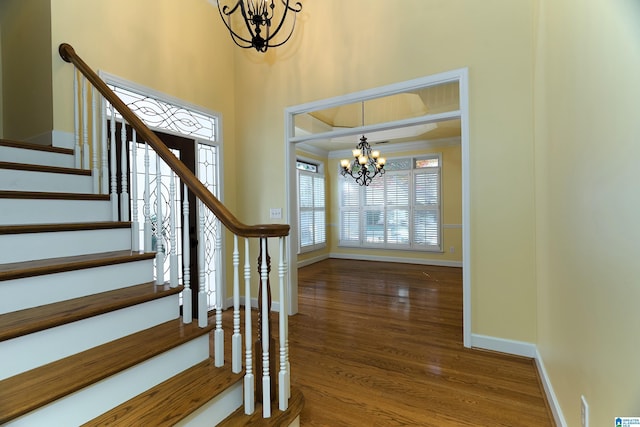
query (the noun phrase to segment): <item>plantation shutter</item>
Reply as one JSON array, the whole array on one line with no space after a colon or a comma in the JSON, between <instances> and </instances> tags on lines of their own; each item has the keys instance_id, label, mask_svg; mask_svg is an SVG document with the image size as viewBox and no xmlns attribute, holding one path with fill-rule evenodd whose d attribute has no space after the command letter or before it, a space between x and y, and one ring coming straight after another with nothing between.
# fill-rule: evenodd
<instances>
[{"instance_id":1,"label":"plantation shutter","mask_svg":"<svg viewBox=\"0 0 640 427\"><path fill-rule=\"evenodd\" d=\"M440 247L440 176L439 169L435 168L420 171L415 173L415 201L414 212L413 239L415 244L436 247Z\"/></svg>"}]
</instances>

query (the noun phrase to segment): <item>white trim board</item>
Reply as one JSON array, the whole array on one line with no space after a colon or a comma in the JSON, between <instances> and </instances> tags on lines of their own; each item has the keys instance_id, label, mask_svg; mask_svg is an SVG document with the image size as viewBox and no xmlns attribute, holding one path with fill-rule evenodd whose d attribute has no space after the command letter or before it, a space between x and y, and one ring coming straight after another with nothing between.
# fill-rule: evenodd
<instances>
[{"instance_id":1,"label":"white trim board","mask_svg":"<svg viewBox=\"0 0 640 427\"><path fill-rule=\"evenodd\" d=\"M531 358L535 358L536 354L536 348L535 344L531 343L500 338L476 334L472 334L471 339L471 347L488 350Z\"/></svg>"},{"instance_id":2,"label":"white trim board","mask_svg":"<svg viewBox=\"0 0 640 427\"><path fill-rule=\"evenodd\" d=\"M320 255L313 257L309 258L303 261L298 261L297 266L297 268L305 267L306 266L325 260L330 258L329 254L322 254L324 255Z\"/></svg>"},{"instance_id":3,"label":"white trim board","mask_svg":"<svg viewBox=\"0 0 640 427\"><path fill-rule=\"evenodd\" d=\"M330 253L328 258L359 260L385 262L392 262L410 264L429 265L451 267L462 267L463 263L460 261L438 260L423 258L392 257L386 256L364 255L356 254Z\"/></svg>"},{"instance_id":4,"label":"white trim board","mask_svg":"<svg viewBox=\"0 0 640 427\"><path fill-rule=\"evenodd\" d=\"M542 357L537 348L536 347L535 358L536 364L547 400L553 415L556 425L562 427L568 427L560 405L558 401L547 373L545 367Z\"/></svg>"}]
</instances>

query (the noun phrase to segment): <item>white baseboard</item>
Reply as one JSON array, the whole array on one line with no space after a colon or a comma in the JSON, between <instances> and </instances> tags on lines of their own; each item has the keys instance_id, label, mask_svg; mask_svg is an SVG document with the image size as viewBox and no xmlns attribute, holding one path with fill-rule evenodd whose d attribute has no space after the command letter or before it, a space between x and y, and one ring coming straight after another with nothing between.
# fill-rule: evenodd
<instances>
[{"instance_id":1,"label":"white baseboard","mask_svg":"<svg viewBox=\"0 0 640 427\"><path fill-rule=\"evenodd\" d=\"M551 409L555 424L560 427L567 427L562 411L552 386L550 379L547 374L542 357L535 344L526 342L505 339L476 334L472 334L471 339L471 347L479 348L494 351L531 358L535 359L536 364L547 400Z\"/></svg>"},{"instance_id":2,"label":"white baseboard","mask_svg":"<svg viewBox=\"0 0 640 427\"><path fill-rule=\"evenodd\" d=\"M536 363L542 384L550 407L553 415L556 426L563 427L567 427L567 424L551 383L550 379L547 374L542 357L537 348L535 357Z\"/></svg>"},{"instance_id":3,"label":"white baseboard","mask_svg":"<svg viewBox=\"0 0 640 427\"><path fill-rule=\"evenodd\" d=\"M535 358L537 350L535 344L526 342L505 339L499 338L476 334L471 334L471 347L478 348L505 353L526 357Z\"/></svg>"},{"instance_id":4,"label":"white baseboard","mask_svg":"<svg viewBox=\"0 0 640 427\"><path fill-rule=\"evenodd\" d=\"M325 260L329 258L329 254L324 254L318 256L312 257L302 261L298 261L297 263L297 267L300 268L306 266Z\"/></svg>"},{"instance_id":5,"label":"white baseboard","mask_svg":"<svg viewBox=\"0 0 640 427\"><path fill-rule=\"evenodd\" d=\"M356 254L330 253L329 257L331 258L374 261L385 262L391 262L413 264L428 265L452 267L463 267L462 261L437 260L426 258L427 254L422 258L391 257L387 256L364 255Z\"/></svg>"}]
</instances>

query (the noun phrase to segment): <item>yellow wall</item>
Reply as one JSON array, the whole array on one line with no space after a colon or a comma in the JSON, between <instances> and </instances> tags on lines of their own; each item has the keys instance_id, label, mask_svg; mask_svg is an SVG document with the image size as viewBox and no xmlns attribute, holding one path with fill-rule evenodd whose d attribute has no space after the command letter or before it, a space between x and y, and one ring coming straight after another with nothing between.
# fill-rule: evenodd
<instances>
[{"instance_id":1,"label":"yellow wall","mask_svg":"<svg viewBox=\"0 0 640 427\"><path fill-rule=\"evenodd\" d=\"M398 258L416 262L415 260L438 262L462 262L462 228L443 228L442 244L443 252L432 252L401 250L367 249L359 249L339 246L340 205L339 200L339 158L330 160L328 173L333 191L326 194L332 199L332 205L329 223L333 225L329 229L331 236L331 254ZM461 146L458 144L454 146L443 146L417 151L394 153L389 151L393 146L386 146L382 148L384 156L388 159L396 157L406 157L437 153L442 154L442 224L451 225L462 225L462 219ZM453 246L454 252L448 252Z\"/></svg>"},{"instance_id":2,"label":"yellow wall","mask_svg":"<svg viewBox=\"0 0 640 427\"><path fill-rule=\"evenodd\" d=\"M584 394L590 406L590 426L614 426L614 416L640 416L639 309L640 294L638 257L640 197L640 110L637 105L640 95L640 2L629 0L542 0L538 11L535 98L536 125L535 129L538 284L538 345L568 425L580 426L580 396Z\"/></svg>"},{"instance_id":3,"label":"yellow wall","mask_svg":"<svg viewBox=\"0 0 640 427\"><path fill-rule=\"evenodd\" d=\"M469 66L470 103L471 261L473 333L531 342L536 340L535 238L533 132L533 3L529 1L497 0L477 1L406 0L393 6L386 0L310 0L305 2L295 35L289 43L264 55L236 48L236 77L238 158L257 158L261 161L252 163L252 175L238 175L238 188L244 189L238 207L253 222L268 222L269 207L285 206L286 196L281 190L285 182L285 143L282 109L286 107Z\"/></svg>"},{"instance_id":4,"label":"yellow wall","mask_svg":"<svg viewBox=\"0 0 640 427\"><path fill-rule=\"evenodd\" d=\"M3 59L1 76L3 80L2 89L2 137L13 139L26 139L52 131L52 97L50 35L50 0L1 0L0 5L0 37Z\"/></svg>"},{"instance_id":5,"label":"yellow wall","mask_svg":"<svg viewBox=\"0 0 640 427\"><path fill-rule=\"evenodd\" d=\"M69 132L73 131L72 78L73 67L61 60L57 52L59 44L65 42L71 44L79 55L95 70L101 70L168 95L220 113L223 120L223 139L225 202L235 213L235 167L234 122L235 100L233 92L234 69L232 61L232 46L227 42L228 35L220 25L211 25L220 20L216 8L207 2L199 0L182 0L179 5L172 0L137 0L133 2L125 0L54 0L52 4L52 34L49 48L53 55L52 69L54 92L54 129Z\"/></svg>"}]
</instances>

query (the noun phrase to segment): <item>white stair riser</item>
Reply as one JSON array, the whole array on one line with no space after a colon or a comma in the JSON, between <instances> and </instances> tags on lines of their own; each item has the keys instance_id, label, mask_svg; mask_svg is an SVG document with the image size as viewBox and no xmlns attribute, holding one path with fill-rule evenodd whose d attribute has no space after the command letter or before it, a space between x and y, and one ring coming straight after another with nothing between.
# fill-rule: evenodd
<instances>
[{"instance_id":1,"label":"white stair riser","mask_svg":"<svg viewBox=\"0 0 640 427\"><path fill-rule=\"evenodd\" d=\"M0 314L48 304L65 300L117 289L137 284L153 281L153 259L139 261L71 271L39 276L8 280L0 282Z\"/></svg>"},{"instance_id":2,"label":"white stair riser","mask_svg":"<svg viewBox=\"0 0 640 427\"><path fill-rule=\"evenodd\" d=\"M0 161L38 165L44 165L60 167L66 167L73 168L75 164L74 156L68 154L54 153L43 151L18 148L14 147L0 146Z\"/></svg>"},{"instance_id":3,"label":"white stair riser","mask_svg":"<svg viewBox=\"0 0 640 427\"><path fill-rule=\"evenodd\" d=\"M209 358L209 336L206 334L201 337L191 341L106 379L5 424L4 427L61 427L76 426L86 422L194 365Z\"/></svg>"},{"instance_id":4,"label":"white stair riser","mask_svg":"<svg viewBox=\"0 0 640 427\"><path fill-rule=\"evenodd\" d=\"M6 341L0 342L0 352L3 356L5 363L0 364L0 380L15 375L119 338L154 326L179 317L179 300L178 295L171 295L163 298L86 319Z\"/></svg>"},{"instance_id":5,"label":"white stair riser","mask_svg":"<svg viewBox=\"0 0 640 427\"><path fill-rule=\"evenodd\" d=\"M91 176L84 176L46 172L17 170L0 168L0 190L21 191L57 192L72 193L89 194L93 193L93 182Z\"/></svg>"},{"instance_id":6,"label":"white stair riser","mask_svg":"<svg viewBox=\"0 0 640 427\"><path fill-rule=\"evenodd\" d=\"M59 257L71 256L131 249L131 230L126 228L116 228L112 229L83 230L0 235L0 248L11 248L11 250L0 252L0 263L8 263Z\"/></svg>"},{"instance_id":7,"label":"white stair riser","mask_svg":"<svg viewBox=\"0 0 640 427\"><path fill-rule=\"evenodd\" d=\"M226 418L243 404L243 391L242 382L238 381L233 385L225 390L220 394L184 419L176 423L174 427L208 427L215 426Z\"/></svg>"},{"instance_id":8,"label":"white stair riser","mask_svg":"<svg viewBox=\"0 0 640 427\"><path fill-rule=\"evenodd\" d=\"M109 201L79 200L22 199L0 199L0 224L7 225L87 222L108 221L112 220L111 206Z\"/></svg>"}]
</instances>

